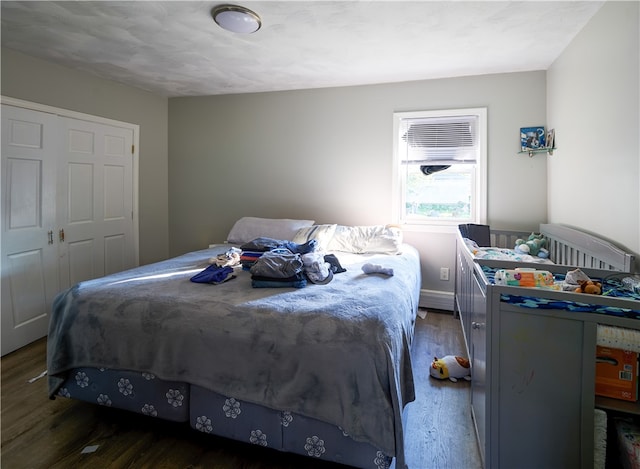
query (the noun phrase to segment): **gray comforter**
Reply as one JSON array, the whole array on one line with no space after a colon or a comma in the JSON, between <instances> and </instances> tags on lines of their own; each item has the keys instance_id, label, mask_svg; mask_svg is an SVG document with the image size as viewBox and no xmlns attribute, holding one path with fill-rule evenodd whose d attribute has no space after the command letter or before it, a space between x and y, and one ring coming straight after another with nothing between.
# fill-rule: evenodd
<instances>
[{"instance_id":1,"label":"gray comforter","mask_svg":"<svg viewBox=\"0 0 640 469\"><path fill-rule=\"evenodd\" d=\"M420 270L418 252L406 244L401 255L362 255L335 253L347 272L336 274L328 285L309 285L304 288L252 288L249 272L238 270L236 279L217 285L193 283L188 279L207 266L208 259L227 250L228 244L191 253L176 258L79 284L58 295L53 307L48 340L49 395L54 396L71 368L98 367L150 372L162 379L180 381L198 385L218 393L280 410L288 410L340 426L355 440L368 442L391 455L396 455L403 467L402 409L415 398L410 353L420 287ZM363 274L361 266L369 262L392 268L395 275Z\"/></svg>"}]
</instances>

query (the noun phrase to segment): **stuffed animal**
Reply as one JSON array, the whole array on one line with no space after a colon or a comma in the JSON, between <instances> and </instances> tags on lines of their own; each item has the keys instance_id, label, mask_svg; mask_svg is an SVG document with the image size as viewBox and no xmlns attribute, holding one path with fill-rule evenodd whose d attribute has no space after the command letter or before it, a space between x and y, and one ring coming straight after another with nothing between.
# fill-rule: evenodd
<instances>
[{"instance_id":1,"label":"stuffed animal","mask_svg":"<svg viewBox=\"0 0 640 469\"><path fill-rule=\"evenodd\" d=\"M471 379L470 374L470 361L462 357L449 355L441 358L434 357L430 370L430 375L435 378L440 379L447 379L447 378L453 382L457 382L457 379L461 378L468 381Z\"/></svg>"},{"instance_id":2,"label":"stuffed animal","mask_svg":"<svg viewBox=\"0 0 640 469\"><path fill-rule=\"evenodd\" d=\"M546 240L542 234L537 234L532 232L526 241L523 239L517 239L515 245L515 251L519 252L523 254L528 254L532 256L537 256L543 258L548 258L549 254L548 250L546 248L545 250Z\"/></svg>"},{"instance_id":3,"label":"stuffed animal","mask_svg":"<svg viewBox=\"0 0 640 469\"><path fill-rule=\"evenodd\" d=\"M595 282L591 280L586 281L584 280L580 280L579 283L580 286L575 289L575 293L584 293L591 294L600 295L602 291L602 286L600 282Z\"/></svg>"}]
</instances>

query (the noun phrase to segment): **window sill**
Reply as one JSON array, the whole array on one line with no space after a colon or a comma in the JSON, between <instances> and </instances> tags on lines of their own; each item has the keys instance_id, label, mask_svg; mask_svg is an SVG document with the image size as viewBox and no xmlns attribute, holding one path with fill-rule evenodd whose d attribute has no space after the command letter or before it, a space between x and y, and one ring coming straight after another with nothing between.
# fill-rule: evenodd
<instances>
[{"instance_id":1,"label":"window sill","mask_svg":"<svg viewBox=\"0 0 640 469\"><path fill-rule=\"evenodd\" d=\"M399 225L404 232L429 233L445 233L456 234L458 230L458 223L452 224L416 224L406 223ZM461 221L460 223L465 223Z\"/></svg>"}]
</instances>

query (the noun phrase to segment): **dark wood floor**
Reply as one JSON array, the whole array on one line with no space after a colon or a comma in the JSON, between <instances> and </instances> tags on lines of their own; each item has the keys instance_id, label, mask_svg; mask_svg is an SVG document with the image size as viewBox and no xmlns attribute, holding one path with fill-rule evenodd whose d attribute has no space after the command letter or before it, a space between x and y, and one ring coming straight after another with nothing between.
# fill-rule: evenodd
<instances>
[{"instance_id":1,"label":"dark wood floor","mask_svg":"<svg viewBox=\"0 0 640 469\"><path fill-rule=\"evenodd\" d=\"M28 380L44 371L46 364L46 341L42 339L1 359L1 433L0 464L3 469L46 468L156 468L271 469L338 469L342 466L210 436L193 430L186 424L166 422L135 414L62 398L47 399L46 378L28 384ZM428 469L432 468L471 469L482 468L469 409L470 384L465 381L454 382L431 379L427 370L434 355L464 354L464 345L458 321L449 313L429 312L424 320L418 318L414 346L414 364L417 398L409 407L406 435L406 452L410 469ZM83 449L98 444L96 452L82 454Z\"/></svg>"}]
</instances>

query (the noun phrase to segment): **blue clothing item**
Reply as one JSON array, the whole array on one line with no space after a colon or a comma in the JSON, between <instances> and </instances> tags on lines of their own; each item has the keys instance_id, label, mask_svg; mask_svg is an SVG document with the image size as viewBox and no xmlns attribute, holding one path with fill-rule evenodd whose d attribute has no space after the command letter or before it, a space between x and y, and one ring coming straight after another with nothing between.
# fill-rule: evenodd
<instances>
[{"instance_id":1,"label":"blue clothing item","mask_svg":"<svg viewBox=\"0 0 640 469\"><path fill-rule=\"evenodd\" d=\"M285 241L282 247L284 247L293 253L304 254L315 251L318 243L316 239L312 239L303 244L298 244L291 241Z\"/></svg>"},{"instance_id":2,"label":"blue clothing item","mask_svg":"<svg viewBox=\"0 0 640 469\"><path fill-rule=\"evenodd\" d=\"M293 253L304 254L314 251L317 246L317 240L314 239L310 240L303 244L294 243L294 242L286 240L280 240L264 237L260 237L242 245L241 248L244 251L271 251L277 249L284 248Z\"/></svg>"},{"instance_id":3,"label":"blue clothing item","mask_svg":"<svg viewBox=\"0 0 640 469\"><path fill-rule=\"evenodd\" d=\"M281 282L293 282L301 280L306 279L305 275L301 272L290 277L282 278L265 277L258 275L251 275L252 280L266 281Z\"/></svg>"},{"instance_id":4,"label":"blue clothing item","mask_svg":"<svg viewBox=\"0 0 640 469\"><path fill-rule=\"evenodd\" d=\"M257 288L304 288L307 284L307 280L302 272L300 272L290 277L284 278L277 278L265 277L257 275L251 275L252 287Z\"/></svg>"},{"instance_id":5,"label":"blue clothing item","mask_svg":"<svg viewBox=\"0 0 640 469\"><path fill-rule=\"evenodd\" d=\"M191 282L202 283L218 284L228 280L233 272L233 268L229 267L220 267L214 264L212 264L202 271L190 278Z\"/></svg>"},{"instance_id":6,"label":"blue clothing item","mask_svg":"<svg viewBox=\"0 0 640 469\"><path fill-rule=\"evenodd\" d=\"M293 281L282 281L264 280L260 280L252 279L252 287L255 288L301 288L306 287L307 283L306 279L304 279Z\"/></svg>"}]
</instances>

